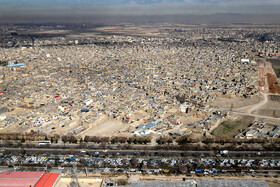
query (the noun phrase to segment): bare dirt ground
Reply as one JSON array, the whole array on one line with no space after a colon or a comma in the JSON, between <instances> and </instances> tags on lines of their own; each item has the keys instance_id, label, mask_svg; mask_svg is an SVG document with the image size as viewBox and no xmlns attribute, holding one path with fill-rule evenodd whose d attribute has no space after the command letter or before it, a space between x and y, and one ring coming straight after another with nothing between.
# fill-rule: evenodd
<instances>
[{"instance_id":1,"label":"bare dirt ground","mask_svg":"<svg viewBox=\"0 0 280 187\"><path fill-rule=\"evenodd\" d=\"M268 95L267 98L267 102L260 106L252 112L253 114L269 116L269 117L280 118L280 96L278 95Z\"/></svg>"},{"instance_id":2,"label":"bare dirt ground","mask_svg":"<svg viewBox=\"0 0 280 187\"><path fill-rule=\"evenodd\" d=\"M271 62L269 62L264 59L258 59L259 67L258 65L259 79L259 88L260 92L265 93L280 94L280 87L277 80L277 77L273 68Z\"/></svg>"},{"instance_id":3,"label":"bare dirt ground","mask_svg":"<svg viewBox=\"0 0 280 187\"><path fill-rule=\"evenodd\" d=\"M264 99L259 102L259 103L243 107L239 108L238 108L234 111L243 112L250 114L254 111L260 108L265 105L268 101L268 97L266 93L262 93L263 98Z\"/></svg>"},{"instance_id":4,"label":"bare dirt ground","mask_svg":"<svg viewBox=\"0 0 280 187\"><path fill-rule=\"evenodd\" d=\"M78 181L80 186L85 187L100 187L102 182L102 179L94 178L79 178ZM64 187L71 186L70 184L72 180L71 178L61 178L56 185L58 187Z\"/></svg>"},{"instance_id":5,"label":"bare dirt ground","mask_svg":"<svg viewBox=\"0 0 280 187\"><path fill-rule=\"evenodd\" d=\"M159 36L163 34L157 27L155 30L155 28L148 26L137 27L131 26L105 26L107 27L96 28L98 29L93 29L94 32L99 32L102 34L113 34L117 35L118 34L125 35L142 36Z\"/></svg>"},{"instance_id":6,"label":"bare dirt ground","mask_svg":"<svg viewBox=\"0 0 280 187\"><path fill-rule=\"evenodd\" d=\"M184 179L182 178L189 179L207 179L226 180L262 180L266 181L269 185L271 187L273 187L280 186L280 178L269 177L257 176L241 176L237 175L225 176L210 176L198 177L194 175L193 176L179 175L175 176L157 175L146 175L132 174L134 175L130 175L128 182L133 181L144 181L151 180L170 181L181 181ZM113 180L123 179L127 179L127 176L125 175L115 175L109 176L111 175L105 176L103 176L99 174L96 174L93 176L90 177L99 177L105 179L105 178L109 178Z\"/></svg>"},{"instance_id":7,"label":"bare dirt ground","mask_svg":"<svg viewBox=\"0 0 280 187\"><path fill-rule=\"evenodd\" d=\"M7 133L22 132L26 132L31 128L27 126L19 126L18 123L16 123L14 124L9 126L5 128L0 130L1 133L5 133L9 132ZM15 110L5 113L3 114L7 117L14 116L18 114L22 114L28 112L26 111L30 111L27 109L19 108L15 108ZM2 125L4 124L1 124L1 120L0 123L0 125Z\"/></svg>"},{"instance_id":8,"label":"bare dirt ground","mask_svg":"<svg viewBox=\"0 0 280 187\"><path fill-rule=\"evenodd\" d=\"M80 134L81 137L83 137L87 135L90 136L111 136L115 135L121 130L122 130L126 129L129 125L118 120L110 119L109 117L105 117L104 119L100 121L96 124L94 124L88 128L89 129L85 131Z\"/></svg>"},{"instance_id":9,"label":"bare dirt ground","mask_svg":"<svg viewBox=\"0 0 280 187\"><path fill-rule=\"evenodd\" d=\"M230 109L231 107L231 105L233 105L233 109L242 108L240 107L250 106L254 104L259 103L262 99L262 97L254 97L246 99L244 98L227 98L217 97L215 100L210 103L210 106L214 108L226 109Z\"/></svg>"}]
</instances>

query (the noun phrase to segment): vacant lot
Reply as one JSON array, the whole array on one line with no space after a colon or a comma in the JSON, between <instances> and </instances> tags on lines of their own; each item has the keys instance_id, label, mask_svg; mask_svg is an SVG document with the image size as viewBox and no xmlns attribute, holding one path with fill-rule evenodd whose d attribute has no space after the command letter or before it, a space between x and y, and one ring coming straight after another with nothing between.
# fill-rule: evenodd
<instances>
[{"instance_id":1,"label":"vacant lot","mask_svg":"<svg viewBox=\"0 0 280 187\"><path fill-rule=\"evenodd\" d=\"M278 78L280 78L280 59L268 59L266 60L272 63L272 66Z\"/></svg>"},{"instance_id":2,"label":"vacant lot","mask_svg":"<svg viewBox=\"0 0 280 187\"><path fill-rule=\"evenodd\" d=\"M239 133L239 129L243 129L246 128L254 121L254 117L246 116L245 116L238 119L233 121L233 120L226 121L221 123L212 133L213 135L218 136L227 136L232 137L238 134Z\"/></svg>"},{"instance_id":3,"label":"vacant lot","mask_svg":"<svg viewBox=\"0 0 280 187\"><path fill-rule=\"evenodd\" d=\"M243 107L252 105L260 102L263 99L260 97L255 97L244 99L246 98L240 98L236 97L232 98L228 98L216 97L215 100L210 103L210 106L214 108L223 109L230 109L232 104L233 109L235 109Z\"/></svg>"},{"instance_id":4,"label":"vacant lot","mask_svg":"<svg viewBox=\"0 0 280 187\"><path fill-rule=\"evenodd\" d=\"M81 134L79 134L83 137L87 135L90 136L112 136L118 133L118 131L126 129L129 125L118 120L110 119L107 116L104 120L100 121L96 124L91 127L87 130L85 131Z\"/></svg>"},{"instance_id":5,"label":"vacant lot","mask_svg":"<svg viewBox=\"0 0 280 187\"><path fill-rule=\"evenodd\" d=\"M80 186L87 187L100 187L102 182L102 179L94 178L80 178L77 180ZM56 186L62 187L71 186L73 186L69 184L73 181L72 180L71 178L61 178L58 182Z\"/></svg>"}]
</instances>

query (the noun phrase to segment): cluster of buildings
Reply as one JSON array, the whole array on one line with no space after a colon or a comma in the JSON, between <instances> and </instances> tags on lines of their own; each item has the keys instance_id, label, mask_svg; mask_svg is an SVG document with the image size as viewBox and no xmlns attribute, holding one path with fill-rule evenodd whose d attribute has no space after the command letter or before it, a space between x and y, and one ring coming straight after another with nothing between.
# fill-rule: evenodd
<instances>
[{"instance_id":1,"label":"cluster of buildings","mask_svg":"<svg viewBox=\"0 0 280 187\"><path fill-rule=\"evenodd\" d=\"M263 121L254 121L249 127L245 129L239 134L235 136L235 138L244 139L252 139L268 137L273 138L278 138L280 134L280 127L279 125L275 126L276 125L270 125Z\"/></svg>"},{"instance_id":2,"label":"cluster of buildings","mask_svg":"<svg viewBox=\"0 0 280 187\"><path fill-rule=\"evenodd\" d=\"M30 128L48 133L71 134L78 135L104 116L132 124L125 132L136 134L146 134L149 129L164 135L175 129L180 134L192 132L202 133L208 130L222 118L226 118L229 114L228 109L217 114L215 109L211 108L209 103L217 97L237 97L248 98L258 95L258 90L256 86L257 68L251 61L241 59L253 59L256 52L274 44L261 43L257 40L239 41L222 41L218 39L226 36L239 38L253 32L252 28L237 29L207 28L195 28L191 25L190 28L181 32L168 29L164 30L170 34L163 38L159 37L137 36L105 36L93 38L85 38L81 46L82 35L79 39L72 38L73 44L62 45L63 38L68 41L67 36L58 36L48 39L48 45L44 45L46 39L36 39L34 46L14 48L2 48L0 52L0 61L8 64L0 66L0 106L7 108L10 112L0 113L0 128L4 131L26 131ZM199 38L199 33L204 38ZM85 44L87 40L92 42Z\"/></svg>"}]
</instances>

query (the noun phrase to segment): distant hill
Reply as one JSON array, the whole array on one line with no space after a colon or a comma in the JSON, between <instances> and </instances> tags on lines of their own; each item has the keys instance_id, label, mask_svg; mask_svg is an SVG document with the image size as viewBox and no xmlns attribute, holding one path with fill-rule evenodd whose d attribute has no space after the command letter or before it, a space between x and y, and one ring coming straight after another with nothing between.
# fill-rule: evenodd
<instances>
[{"instance_id":1,"label":"distant hill","mask_svg":"<svg viewBox=\"0 0 280 187\"><path fill-rule=\"evenodd\" d=\"M102 15L94 16L74 16L62 17L64 16L56 17L57 16L50 17L38 16L35 18L31 16L27 17L10 17L12 18L7 17L4 19L0 19L0 23L82 23L105 24L133 23L155 23L166 22L179 23L202 24L222 24L226 23L251 24L280 24L280 14L248 14L226 13L215 13L217 14L203 15L195 15L187 14L173 15L137 16L100 16Z\"/></svg>"}]
</instances>

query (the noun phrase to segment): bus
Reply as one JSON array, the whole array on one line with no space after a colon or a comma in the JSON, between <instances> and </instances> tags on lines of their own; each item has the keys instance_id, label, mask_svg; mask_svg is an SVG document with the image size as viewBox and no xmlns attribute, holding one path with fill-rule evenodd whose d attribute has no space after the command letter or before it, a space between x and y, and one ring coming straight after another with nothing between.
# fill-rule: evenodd
<instances>
[{"instance_id":1,"label":"bus","mask_svg":"<svg viewBox=\"0 0 280 187\"><path fill-rule=\"evenodd\" d=\"M50 145L51 143L51 141L49 140L42 140L37 142L39 143L37 144L42 145Z\"/></svg>"}]
</instances>

